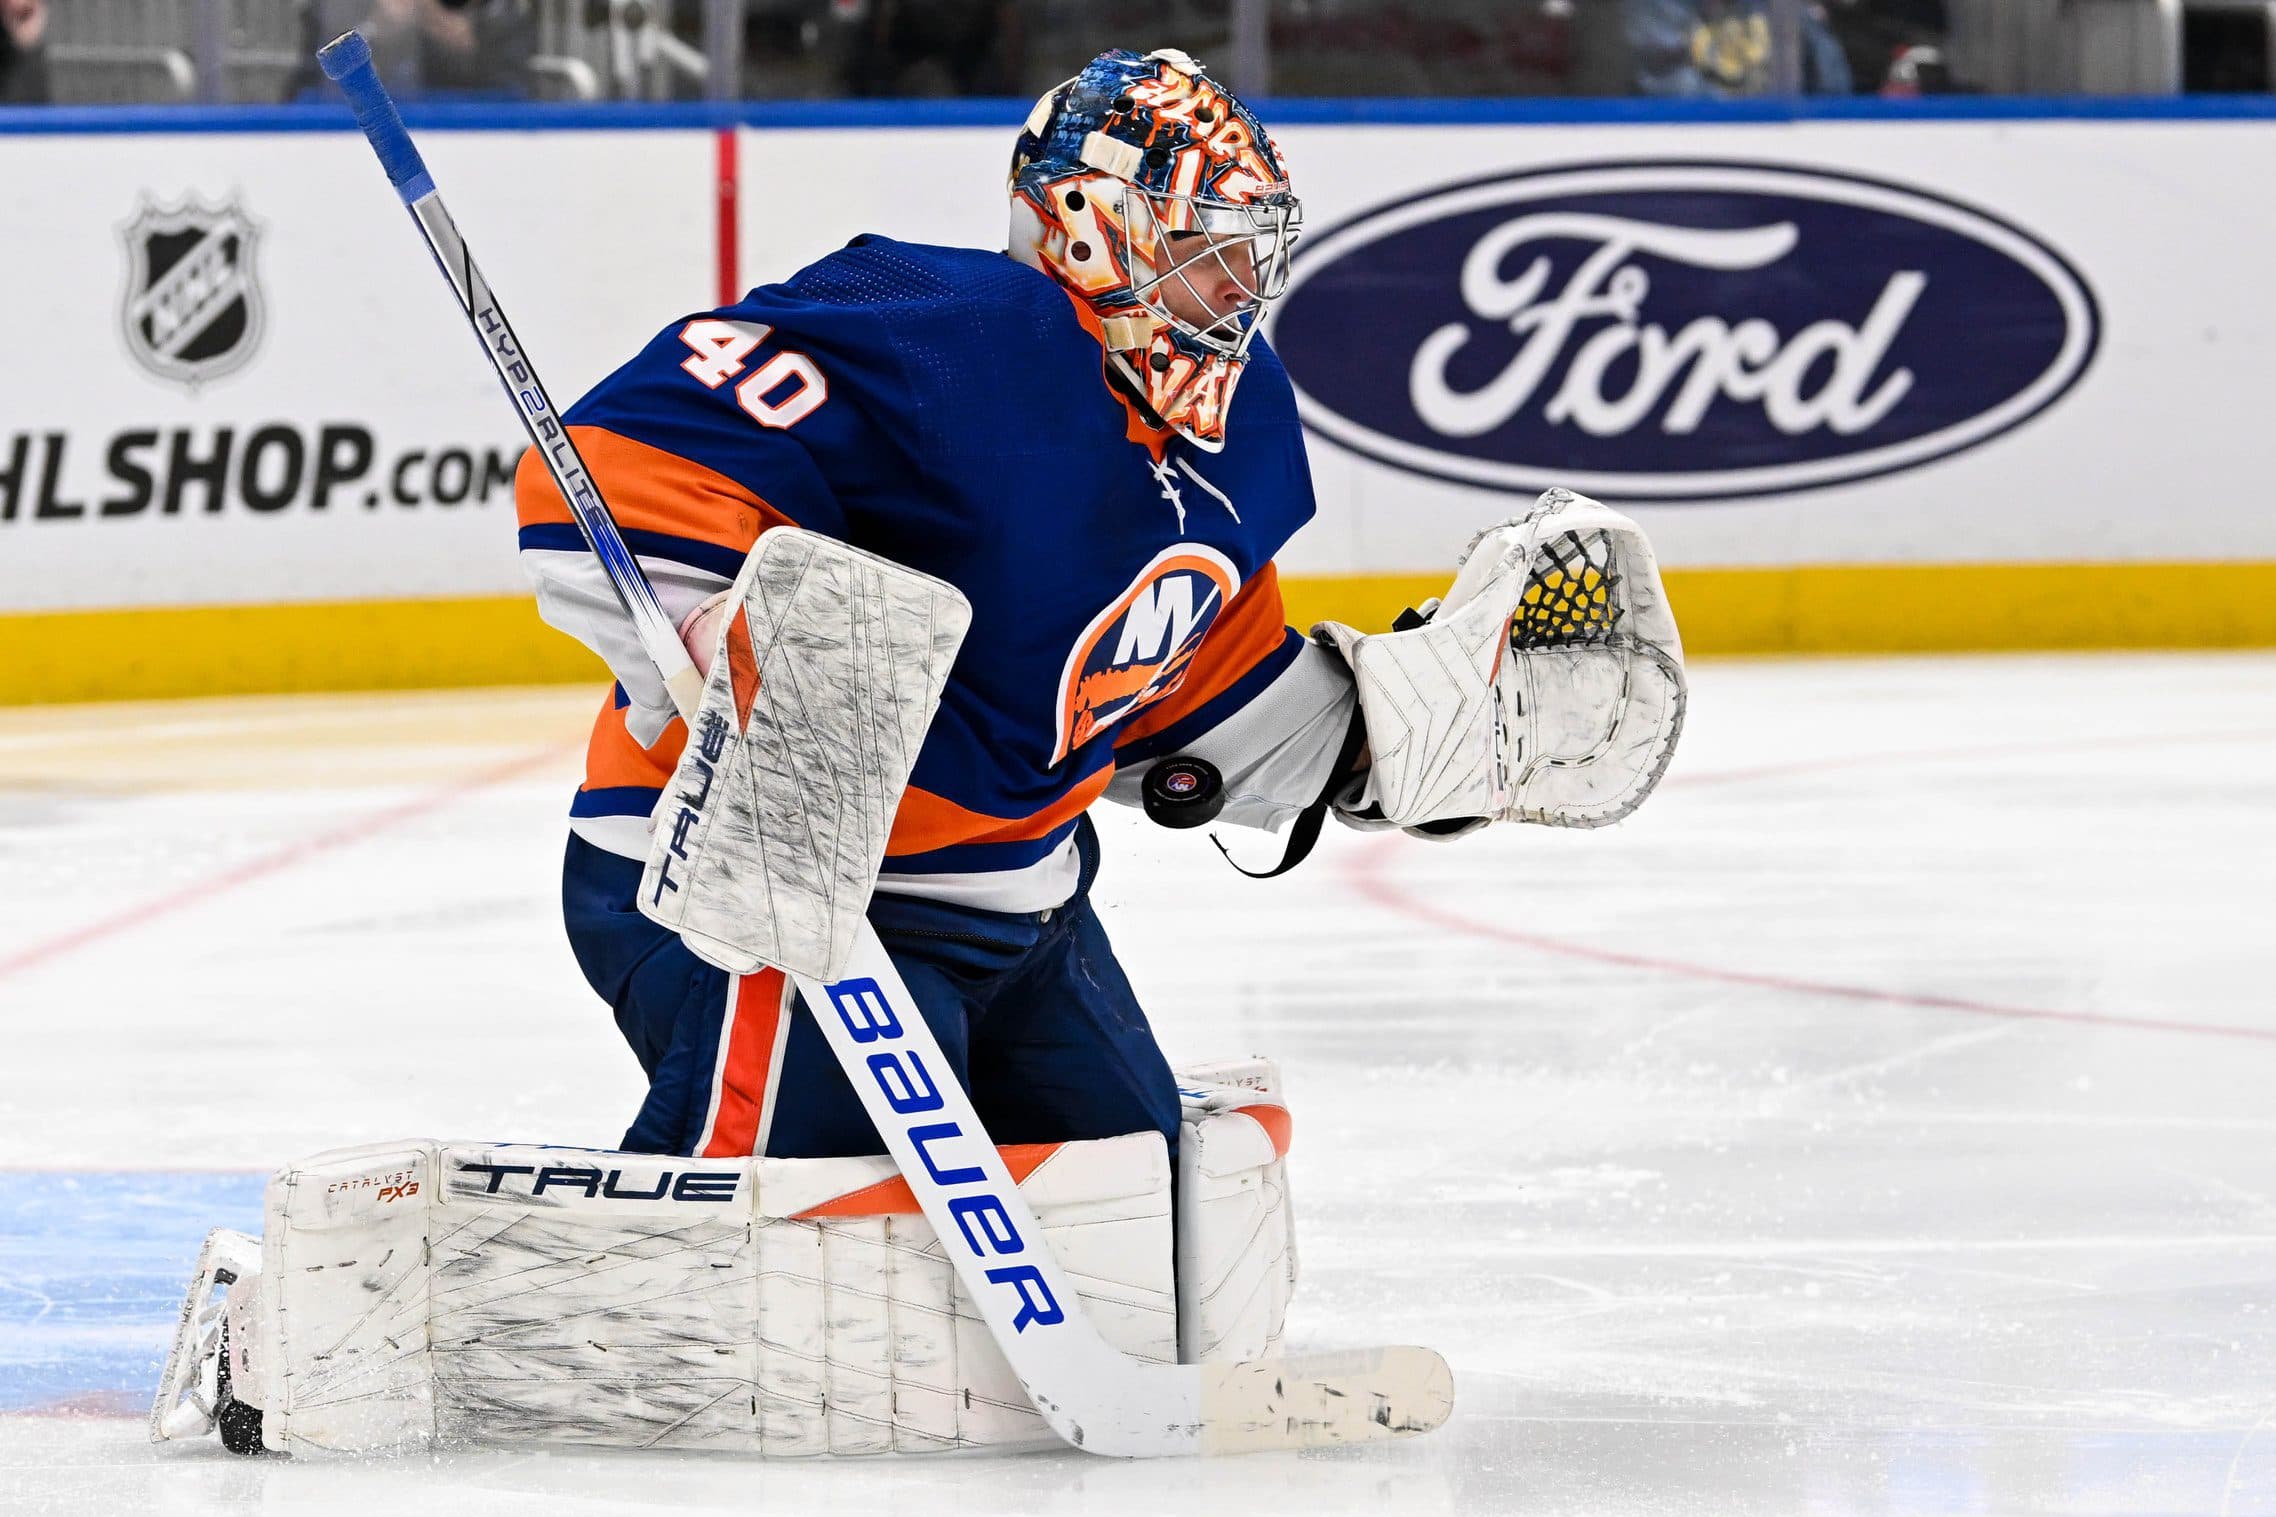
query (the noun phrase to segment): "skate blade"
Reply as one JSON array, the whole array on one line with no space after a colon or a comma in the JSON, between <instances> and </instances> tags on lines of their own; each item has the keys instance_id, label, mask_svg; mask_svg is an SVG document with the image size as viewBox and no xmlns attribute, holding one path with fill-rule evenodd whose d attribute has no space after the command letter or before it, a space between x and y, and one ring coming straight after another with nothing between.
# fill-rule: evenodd
<instances>
[{"instance_id":1,"label":"skate blade","mask_svg":"<svg viewBox=\"0 0 2276 1517\"><path fill-rule=\"evenodd\" d=\"M203 1383L209 1345L216 1346L226 1286L259 1273L262 1252L258 1240L228 1229L213 1229L203 1243L181 1310L171 1347L152 1408L149 1437L155 1443L203 1437L215 1430L215 1393Z\"/></svg>"}]
</instances>

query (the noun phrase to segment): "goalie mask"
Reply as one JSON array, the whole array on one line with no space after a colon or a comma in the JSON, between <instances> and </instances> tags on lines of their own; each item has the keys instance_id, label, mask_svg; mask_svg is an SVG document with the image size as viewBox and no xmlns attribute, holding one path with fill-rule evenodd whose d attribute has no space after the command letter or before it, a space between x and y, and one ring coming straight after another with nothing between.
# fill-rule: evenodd
<instances>
[{"instance_id":1,"label":"goalie mask","mask_svg":"<svg viewBox=\"0 0 2276 1517\"><path fill-rule=\"evenodd\" d=\"M1110 360L1163 423L1204 449L1221 449L1231 398L1265 309L1288 287L1288 257L1302 214L1274 145L1252 113L1183 53L1165 49L1143 56L1121 50L1107 52L1035 103L1016 145L1011 168L1011 253L1059 281L1097 315Z\"/></svg>"}]
</instances>

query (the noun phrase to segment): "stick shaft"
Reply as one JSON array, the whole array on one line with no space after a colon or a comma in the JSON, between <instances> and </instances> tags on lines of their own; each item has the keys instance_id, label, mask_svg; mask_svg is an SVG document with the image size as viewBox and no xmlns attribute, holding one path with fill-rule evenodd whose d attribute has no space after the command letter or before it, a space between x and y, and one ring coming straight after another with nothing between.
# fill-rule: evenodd
<instances>
[{"instance_id":1,"label":"stick shaft","mask_svg":"<svg viewBox=\"0 0 2276 1517\"><path fill-rule=\"evenodd\" d=\"M620 532L577 449L497 299L480 272L377 73L363 38L352 31L320 51L319 62L348 98L365 135L449 284L485 355L588 546L599 561L680 715L692 718L703 684L671 621Z\"/></svg>"},{"instance_id":2,"label":"stick shaft","mask_svg":"<svg viewBox=\"0 0 2276 1517\"><path fill-rule=\"evenodd\" d=\"M1041 1227L873 927L865 918L844 971L830 983L797 975L796 987L937 1236L962 1285L1038 1411L1064 1439L1092 1452L1128 1457L1201 1452L1204 1420L1202 1373L1194 1366L1142 1365L1101 1338L1072 1282L1054 1258Z\"/></svg>"}]
</instances>

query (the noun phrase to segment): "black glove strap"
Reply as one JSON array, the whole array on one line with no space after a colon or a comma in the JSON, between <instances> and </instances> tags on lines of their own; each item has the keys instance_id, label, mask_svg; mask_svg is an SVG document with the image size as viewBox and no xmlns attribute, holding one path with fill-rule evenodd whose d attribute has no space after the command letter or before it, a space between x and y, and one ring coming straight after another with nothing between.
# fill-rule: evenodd
<instances>
[{"instance_id":1,"label":"black glove strap","mask_svg":"<svg viewBox=\"0 0 2276 1517\"><path fill-rule=\"evenodd\" d=\"M1289 872L1308 857L1316 845L1334 796L1350 782L1367 735L1362 712L1355 701L1350 723L1328 781L1318 798L1301 812L1291 829L1282 860L1267 871L1248 871L1232 859L1224 844L1212 833L1211 840L1232 867L1249 878L1261 880L1274 878Z\"/></svg>"}]
</instances>

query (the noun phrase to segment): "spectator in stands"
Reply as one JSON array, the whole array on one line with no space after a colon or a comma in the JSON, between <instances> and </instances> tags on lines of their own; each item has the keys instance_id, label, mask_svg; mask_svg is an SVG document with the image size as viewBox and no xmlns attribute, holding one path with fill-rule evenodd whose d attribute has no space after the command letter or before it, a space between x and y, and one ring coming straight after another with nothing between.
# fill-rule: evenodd
<instances>
[{"instance_id":1,"label":"spectator in stands","mask_svg":"<svg viewBox=\"0 0 2276 1517\"><path fill-rule=\"evenodd\" d=\"M306 54L351 28L363 32L382 77L393 92L408 96L444 92L518 98L528 93L528 64L536 43L533 0L315 0L305 10ZM321 87L321 78L312 61L293 79L287 98Z\"/></svg>"},{"instance_id":2,"label":"spectator in stands","mask_svg":"<svg viewBox=\"0 0 2276 1517\"><path fill-rule=\"evenodd\" d=\"M1951 88L1943 51L1950 30L1945 0L1830 0L1832 26L1846 56L1860 92L1903 96L1942 92Z\"/></svg>"},{"instance_id":3,"label":"spectator in stands","mask_svg":"<svg viewBox=\"0 0 2276 1517\"><path fill-rule=\"evenodd\" d=\"M47 0L0 0L0 104L46 103L50 99L43 44L47 22Z\"/></svg>"},{"instance_id":4,"label":"spectator in stands","mask_svg":"<svg viewBox=\"0 0 2276 1517\"><path fill-rule=\"evenodd\" d=\"M1768 93L1774 84L1771 0L1620 0L1636 88L1647 95L1748 97ZM1853 89L1849 66L1828 27L1823 4L1806 5L1802 46L1802 88L1809 94L1847 94Z\"/></svg>"}]
</instances>

